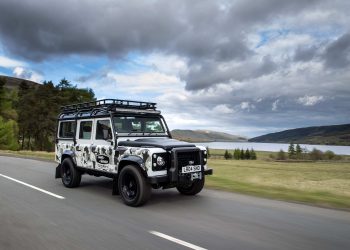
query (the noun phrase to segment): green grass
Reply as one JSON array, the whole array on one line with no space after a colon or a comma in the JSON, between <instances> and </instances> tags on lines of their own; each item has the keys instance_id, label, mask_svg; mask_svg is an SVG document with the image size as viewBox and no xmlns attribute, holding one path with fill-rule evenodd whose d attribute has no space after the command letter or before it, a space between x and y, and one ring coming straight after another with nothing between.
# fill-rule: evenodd
<instances>
[{"instance_id":1,"label":"green grass","mask_svg":"<svg viewBox=\"0 0 350 250\"><path fill-rule=\"evenodd\" d=\"M4 150L0 150L0 155L19 156L17 157L31 158L49 160L54 160L54 152L36 151L16 151Z\"/></svg>"},{"instance_id":2,"label":"green grass","mask_svg":"<svg viewBox=\"0 0 350 250\"><path fill-rule=\"evenodd\" d=\"M211 188L253 195L263 197L289 201L302 202L323 206L350 209L350 163L342 162L277 162L269 160L269 152L258 152L258 160L236 160L210 159L208 165L214 169L214 175L206 178L206 186Z\"/></svg>"}]
</instances>

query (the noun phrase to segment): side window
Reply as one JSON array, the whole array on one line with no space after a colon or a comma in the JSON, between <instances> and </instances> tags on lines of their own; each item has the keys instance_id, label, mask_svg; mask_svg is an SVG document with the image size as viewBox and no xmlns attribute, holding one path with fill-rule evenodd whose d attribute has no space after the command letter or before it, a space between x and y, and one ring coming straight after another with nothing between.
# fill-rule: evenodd
<instances>
[{"instance_id":1,"label":"side window","mask_svg":"<svg viewBox=\"0 0 350 250\"><path fill-rule=\"evenodd\" d=\"M60 122L59 135L60 138L73 138L74 136L74 121L68 121L66 122Z\"/></svg>"},{"instance_id":2,"label":"side window","mask_svg":"<svg viewBox=\"0 0 350 250\"><path fill-rule=\"evenodd\" d=\"M99 140L107 140L112 139L112 135L111 124L109 120L99 120L97 121L96 132L96 139Z\"/></svg>"},{"instance_id":3,"label":"side window","mask_svg":"<svg viewBox=\"0 0 350 250\"><path fill-rule=\"evenodd\" d=\"M92 125L92 121L81 121L80 124L79 135L79 139L91 139Z\"/></svg>"}]
</instances>

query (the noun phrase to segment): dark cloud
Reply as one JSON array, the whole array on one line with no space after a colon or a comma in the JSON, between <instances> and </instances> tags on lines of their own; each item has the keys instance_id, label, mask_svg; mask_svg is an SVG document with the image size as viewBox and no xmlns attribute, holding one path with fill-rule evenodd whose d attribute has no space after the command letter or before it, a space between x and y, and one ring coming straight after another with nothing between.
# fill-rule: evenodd
<instances>
[{"instance_id":1,"label":"dark cloud","mask_svg":"<svg viewBox=\"0 0 350 250\"><path fill-rule=\"evenodd\" d=\"M248 1L185 1L178 0L170 1L109 1L105 0L95 1L77 1L73 0L57 1L50 1L33 0L29 1L13 0L1 0L0 5L1 12L0 19L0 27L1 43L6 50L13 55L32 60L43 60L47 58L72 54L85 54L106 55L110 57L121 57L131 51L138 51L147 52L158 51L180 55L189 59L190 66L197 65L204 70L210 68L212 82L202 81L200 73L192 72L187 78L187 89L199 89L208 87L221 81L228 81L231 75L226 72L229 76L216 76L217 72L211 65L234 60L243 62L254 53L246 45L246 34L257 25L286 14L300 11L311 6L316 1L286 1L272 0L258 1L253 3ZM261 67L269 67L265 61ZM237 76L243 79L247 77Z\"/></svg>"},{"instance_id":2,"label":"dark cloud","mask_svg":"<svg viewBox=\"0 0 350 250\"><path fill-rule=\"evenodd\" d=\"M317 54L319 50L319 47L317 46L310 46L306 47L298 47L295 52L293 60L296 61L302 61L306 62L312 60Z\"/></svg>"},{"instance_id":3,"label":"dark cloud","mask_svg":"<svg viewBox=\"0 0 350 250\"><path fill-rule=\"evenodd\" d=\"M131 51L144 55L154 52L164 55L175 55L185 60L186 68L179 76L185 83L185 90L179 98L165 94L159 101L167 111L175 114L191 114L195 120L200 121L208 117L221 126L231 127L233 123L240 126L271 127L290 128L300 126L349 122L350 90L348 81L350 74L350 34L346 32L349 26L349 20L346 12L349 8L347 1L332 0L298 0L292 1L270 0L251 1L241 0L234 1L190 0L157 0L147 1L89 0L83 1L73 0L55 1L30 0L0 0L0 40L1 48L7 56L38 62L73 55L88 55L105 56L115 59L124 59ZM114 86L112 80L107 77L112 68L107 67L75 79L86 84L93 82ZM265 31L276 35L269 37L262 35ZM311 105L302 105L308 101ZM323 100L316 103L311 100Z\"/></svg>"},{"instance_id":4,"label":"dark cloud","mask_svg":"<svg viewBox=\"0 0 350 250\"><path fill-rule=\"evenodd\" d=\"M346 33L328 46L327 47L323 56L325 60L326 65L331 68L343 68L350 65L350 33Z\"/></svg>"}]
</instances>

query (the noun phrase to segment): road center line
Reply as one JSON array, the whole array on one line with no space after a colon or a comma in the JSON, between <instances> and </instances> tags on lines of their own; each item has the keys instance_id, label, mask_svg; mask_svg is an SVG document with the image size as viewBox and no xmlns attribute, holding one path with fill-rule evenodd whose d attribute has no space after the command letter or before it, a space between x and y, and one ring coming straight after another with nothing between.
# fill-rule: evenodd
<instances>
[{"instance_id":1,"label":"road center line","mask_svg":"<svg viewBox=\"0 0 350 250\"><path fill-rule=\"evenodd\" d=\"M181 240L170 236L156 231L149 231L149 233L150 233L157 236L168 240L176 243L187 247L192 249L199 250L208 250L204 248L203 248L187 242Z\"/></svg>"},{"instance_id":2,"label":"road center line","mask_svg":"<svg viewBox=\"0 0 350 250\"><path fill-rule=\"evenodd\" d=\"M0 174L0 176L1 176L8 179L21 184L28 187L36 190L47 194L59 199L65 199L65 197L61 196L45 190L32 185L19 180L13 178L2 174Z\"/></svg>"}]
</instances>

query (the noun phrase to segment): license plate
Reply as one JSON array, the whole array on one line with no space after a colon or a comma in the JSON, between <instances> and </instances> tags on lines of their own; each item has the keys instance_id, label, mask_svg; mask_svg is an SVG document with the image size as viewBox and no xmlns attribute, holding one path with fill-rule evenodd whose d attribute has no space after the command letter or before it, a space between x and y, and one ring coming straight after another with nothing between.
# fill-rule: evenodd
<instances>
[{"instance_id":1,"label":"license plate","mask_svg":"<svg viewBox=\"0 0 350 250\"><path fill-rule=\"evenodd\" d=\"M197 172L201 171L201 165L188 165L190 166L186 166L182 167L182 173L186 173Z\"/></svg>"}]
</instances>

